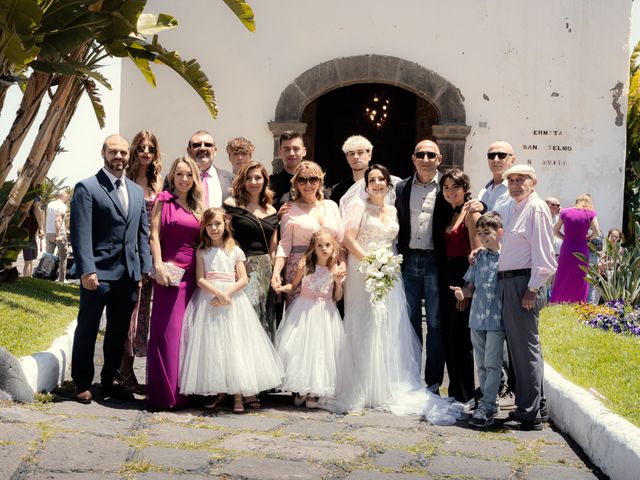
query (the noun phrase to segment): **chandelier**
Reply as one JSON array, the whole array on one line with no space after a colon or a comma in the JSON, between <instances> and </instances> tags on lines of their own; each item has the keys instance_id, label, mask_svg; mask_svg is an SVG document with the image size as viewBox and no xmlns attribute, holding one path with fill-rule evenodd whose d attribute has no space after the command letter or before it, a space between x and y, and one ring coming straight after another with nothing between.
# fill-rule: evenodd
<instances>
[{"instance_id":1,"label":"chandelier","mask_svg":"<svg viewBox=\"0 0 640 480\"><path fill-rule=\"evenodd\" d=\"M378 129L381 129L387 121L390 108L390 100L382 95L374 94L368 106L365 106L364 115L373 126Z\"/></svg>"}]
</instances>

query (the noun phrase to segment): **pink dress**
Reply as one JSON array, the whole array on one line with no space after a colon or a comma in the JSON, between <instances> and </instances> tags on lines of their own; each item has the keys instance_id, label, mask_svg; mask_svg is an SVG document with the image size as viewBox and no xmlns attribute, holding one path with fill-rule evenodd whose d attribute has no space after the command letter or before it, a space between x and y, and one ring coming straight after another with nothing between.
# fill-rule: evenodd
<instances>
[{"instance_id":1,"label":"pink dress","mask_svg":"<svg viewBox=\"0 0 640 480\"><path fill-rule=\"evenodd\" d=\"M589 257L589 251L587 237L591 222L596 216L596 211L588 209L568 208L560 211L560 217L563 223L564 237L559 256L555 280L552 288L550 300L551 303L571 302L587 302L589 284L584 280L585 274L580 267L587 265L574 255L574 252L582 254L588 261Z\"/></svg>"},{"instance_id":2,"label":"pink dress","mask_svg":"<svg viewBox=\"0 0 640 480\"><path fill-rule=\"evenodd\" d=\"M170 192L164 191L157 196L158 201L163 201L160 238L163 261L169 261L186 270L179 287L162 286L154 282L153 303L147 358L147 407L151 409L168 409L182 406L187 403L187 398L179 393L179 359L181 334L184 315L188 303L196 289L195 268L195 250L199 232L199 222L193 214L180 206Z\"/></svg>"},{"instance_id":3,"label":"pink dress","mask_svg":"<svg viewBox=\"0 0 640 480\"><path fill-rule=\"evenodd\" d=\"M284 275L285 283L291 283L295 275L300 259L309 246L311 236L322 227L332 233L337 242L341 242L343 235L343 225L337 204L330 200L323 200L316 209L308 213L303 210L294 202L289 210L281 219L281 239L277 251L277 257L283 257L287 258ZM286 296L287 305L299 295L300 287Z\"/></svg>"}]
</instances>

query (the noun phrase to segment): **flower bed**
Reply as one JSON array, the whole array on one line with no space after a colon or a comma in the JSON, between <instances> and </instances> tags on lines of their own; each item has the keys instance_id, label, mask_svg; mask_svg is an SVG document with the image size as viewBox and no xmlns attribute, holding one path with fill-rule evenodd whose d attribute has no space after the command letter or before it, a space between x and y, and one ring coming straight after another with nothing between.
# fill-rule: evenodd
<instances>
[{"instance_id":1,"label":"flower bed","mask_svg":"<svg viewBox=\"0 0 640 480\"><path fill-rule=\"evenodd\" d=\"M597 305L581 303L575 305L574 310L579 316L578 320L583 323L593 328L624 334L636 335L640 336L640 305L633 308L627 306L620 299L614 301L610 301L603 305Z\"/></svg>"}]
</instances>

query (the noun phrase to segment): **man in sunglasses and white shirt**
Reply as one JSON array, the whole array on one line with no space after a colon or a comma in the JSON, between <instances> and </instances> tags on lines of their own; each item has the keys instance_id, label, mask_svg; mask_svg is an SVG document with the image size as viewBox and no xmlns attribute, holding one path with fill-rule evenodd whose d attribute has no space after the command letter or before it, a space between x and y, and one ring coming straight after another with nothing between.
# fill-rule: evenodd
<instances>
[{"instance_id":1,"label":"man in sunglasses and white shirt","mask_svg":"<svg viewBox=\"0 0 640 480\"><path fill-rule=\"evenodd\" d=\"M443 380L444 368L444 355L439 310L438 287L438 267L434 253L433 228L433 214L438 196L440 175L437 169L442 160L438 145L430 140L423 140L416 145L412 158L416 173L396 184L396 206L399 220L398 251L403 255L402 274L407 302L410 309L410 319L415 332L422 343L422 300L424 297L427 317L425 381L430 390L436 393Z\"/></svg>"},{"instance_id":2,"label":"man in sunglasses and white shirt","mask_svg":"<svg viewBox=\"0 0 640 480\"><path fill-rule=\"evenodd\" d=\"M191 137L188 144L187 151L188 155L199 165L204 198L204 202L207 207L221 207L222 203L230 194L230 190L234 177L233 173L214 167L213 164L217 151L215 143L210 133L203 130L194 133Z\"/></svg>"},{"instance_id":3,"label":"man in sunglasses and white shirt","mask_svg":"<svg viewBox=\"0 0 640 480\"><path fill-rule=\"evenodd\" d=\"M489 146L487 157L488 165L493 177L478 194L478 199L486 205L488 211L494 211L501 215L503 226L508 223L510 212L514 202L509 193L507 185L507 181L502 179L502 174L512 166L516 160L512 147L508 142L502 141L496 141Z\"/></svg>"}]
</instances>

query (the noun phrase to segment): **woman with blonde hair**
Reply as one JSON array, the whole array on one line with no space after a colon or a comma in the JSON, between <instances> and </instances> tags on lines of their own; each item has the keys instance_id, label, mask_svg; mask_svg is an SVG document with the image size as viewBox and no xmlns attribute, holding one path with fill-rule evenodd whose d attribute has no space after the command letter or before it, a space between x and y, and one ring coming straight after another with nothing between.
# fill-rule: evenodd
<instances>
[{"instance_id":1,"label":"woman with blonde hair","mask_svg":"<svg viewBox=\"0 0 640 480\"><path fill-rule=\"evenodd\" d=\"M329 231L337 242L342 242L343 226L338 207L334 201L324 199L324 173L319 165L311 161L302 161L296 168L295 173L291 180L292 188L292 202L291 206L281 219L281 239L277 250L272 277L271 284L274 290L279 289L282 285L291 283L297 270L300 259L309 245L312 234L321 228ZM287 305L299 295L300 287L286 295ZM341 269L345 268L344 262L341 262ZM284 268L284 283L281 277Z\"/></svg>"},{"instance_id":2,"label":"woman with blonde hair","mask_svg":"<svg viewBox=\"0 0 640 480\"><path fill-rule=\"evenodd\" d=\"M592 238L598 237L600 233L591 195L583 192L576 200L574 208L561 209L558 221L554 226L554 234L563 241L558 260L558 265L550 299L550 303L575 302L587 302L589 285L585 279L585 273L580 267L586 267L589 257L588 241ZM577 257L575 253L579 254L584 260Z\"/></svg>"},{"instance_id":3,"label":"woman with blonde hair","mask_svg":"<svg viewBox=\"0 0 640 480\"><path fill-rule=\"evenodd\" d=\"M126 170L126 176L142 187L144 191L145 204L149 222L151 221L151 214L157 193L161 190L162 185L160 152L157 137L151 132L143 130L135 135L130 146L130 160ZM131 321L120 370L124 385L137 393L143 393L144 389L140 386L133 370L134 357L146 357L147 349L152 291L153 283L148 277L143 277L138 293L137 303L132 313Z\"/></svg>"},{"instance_id":4,"label":"woman with blonde hair","mask_svg":"<svg viewBox=\"0 0 640 480\"><path fill-rule=\"evenodd\" d=\"M187 397L179 393L179 355L182 326L186 306L196 289L196 278L195 274L196 258L195 254L203 208L199 170L194 160L189 157L179 157L172 163L168 176L170 191L159 192L152 212L150 241L155 279L153 295L154 299L147 359L147 407L151 409L170 409L186 405ZM182 276L176 275L172 265L185 270Z\"/></svg>"}]
</instances>

